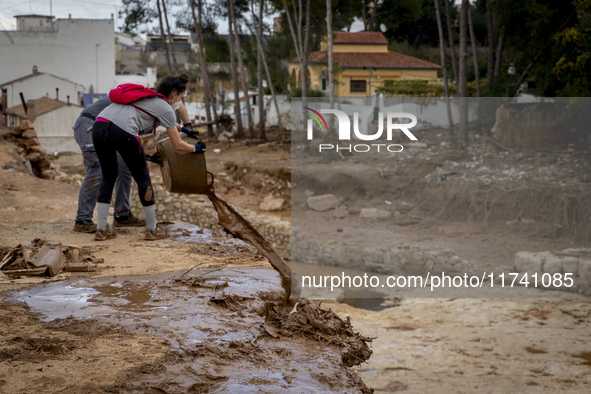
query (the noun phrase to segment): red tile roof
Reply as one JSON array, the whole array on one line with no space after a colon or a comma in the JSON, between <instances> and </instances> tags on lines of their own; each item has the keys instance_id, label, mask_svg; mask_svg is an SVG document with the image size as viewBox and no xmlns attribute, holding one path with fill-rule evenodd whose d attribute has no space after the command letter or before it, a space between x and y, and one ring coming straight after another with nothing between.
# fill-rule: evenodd
<instances>
[{"instance_id":1,"label":"red tile roof","mask_svg":"<svg viewBox=\"0 0 591 394\"><path fill-rule=\"evenodd\" d=\"M339 64L343 68L359 68L368 67L384 69L441 69L440 65L416 58L393 52L364 53L340 52L335 52L333 55L333 61ZM317 51L309 54L308 59L309 63L327 63L327 51ZM296 57L293 62L299 62Z\"/></svg>"},{"instance_id":2,"label":"red tile roof","mask_svg":"<svg viewBox=\"0 0 591 394\"><path fill-rule=\"evenodd\" d=\"M333 44L374 44L387 45L388 41L381 32L355 32L355 33L339 31L334 32Z\"/></svg>"},{"instance_id":3,"label":"red tile roof","mask_svg":"<svg viewBox=\"0 0 591 394\"><path fill-rule=\"evenodd\" d=\"M34 109L35 116L39 116L46 113L57 109L67 105L72 105L65 102L56 100L47 97L43 97L32 101L36 102L35 103L35 111ZM22 118L27 118L23 107L21 103L20 105L14 106L5 110L5 112L18 116Z\"/></svg>"}]
</instances>

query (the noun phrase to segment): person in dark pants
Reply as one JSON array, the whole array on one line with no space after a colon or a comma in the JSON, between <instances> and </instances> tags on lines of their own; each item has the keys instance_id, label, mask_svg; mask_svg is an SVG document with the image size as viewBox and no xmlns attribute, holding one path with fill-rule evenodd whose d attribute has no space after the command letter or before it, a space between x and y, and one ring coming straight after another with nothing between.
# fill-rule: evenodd
<instances>
[{"instance_id":1,"label":"person in dark pants","mask_svg":"<svg viewBox=\"0 0 591 394\"><path fill-rule=\"evenodd\" d=\"M178 77L169 75L162 80L155 90L165 96L167 100L157 97L146 98L129 104L121 104L113 103L98 115L93 127L93 141L101 166L103 176L97 197L97 225L95 240L100 241L117 237L115 233L107 224L109 208L118 173L117 152L121 155L136 182L146 221L146 229L145 240L155 240L165 238L166 234L162 229L157 227L154 190L152 186L145 153L140 139L141 135L151 133L158 124L165 127L173 147L178 151L190 153L202 153L205 149L205 145L201 140L195 145L188 144L181 139L179 133L183 129L176 121L175 111L180 107L188 79L187 75L183 74Z\"/></svg>"},{"instance_id":2,"label":"person in dark pants","mask_svg":"<svg viewBox=\"0 0 591 394\"><path fill-rule=\"evenodd\" d=\"M101 166L92 141L92 130L96 116L112 103L108 97L104 97L83 110L73 127L75 139L82 152L86 174L80 189L78 201L78 209L73 230L78 232L95 233L97 225L92 221L93 214L97 201L97 194L102 178ZM132 175L121 156L117 153L117 159L119 171L115 185L115 215L114 226L118 227L129 226L137 227L145 225L146 221L135 217L130 211L130 205L129 201Z\"/></svg>"}]
</instances>

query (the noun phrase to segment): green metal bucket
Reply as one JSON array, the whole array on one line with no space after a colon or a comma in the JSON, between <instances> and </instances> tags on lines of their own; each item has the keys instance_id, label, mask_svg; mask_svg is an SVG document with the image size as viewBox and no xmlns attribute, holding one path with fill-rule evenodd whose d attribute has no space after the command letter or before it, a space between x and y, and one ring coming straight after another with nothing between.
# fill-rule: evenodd
<instances>
[{"instance_id":1,"label":"green metal bucket","mask_svg":"<svg viewBox=\"0 0 591 394\"><path fill-rule=\"evenodd\" d=\"M158 143L157 150L160 155L162 162L161 171L164 184L169 192L192 194L205 194L208 188L212 187L214 178L212 173L207 171L205 155L201 153L198 154L182 152L175 150L169 138L166 138ZM191 138L182 138L189 144L196 144L198 140Z\"/></svg>"}]
</instances>

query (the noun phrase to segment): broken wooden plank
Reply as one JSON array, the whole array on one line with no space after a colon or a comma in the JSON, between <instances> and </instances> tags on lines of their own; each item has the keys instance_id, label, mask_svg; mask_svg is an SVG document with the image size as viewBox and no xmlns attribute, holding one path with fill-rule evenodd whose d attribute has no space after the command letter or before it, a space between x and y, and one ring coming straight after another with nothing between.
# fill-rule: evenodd
<instances>
[{"instance_id":1,"label":"broken wooden plank","mask_svg":"<svg viewBox=\"0 0 591 394\"><path fill-rule=\"evenodd\" d=\"M92 272L96 271L97 268L95 264L75 263L69 263L71 264L67 264L64 268L64 271L69 272Z\"/></svg>"},{"instance_id":2,"label":"broken wooden plank","mask_svg":"<svg viewBox=\"0 0 591 394\"><path fill-rule=\"evenodd\" d=\"M3 271L4 274L9 275L42 275L47 271L47 267L39 267L41 268L27 269L13 270L9 270Z\"/></svg>"}]
</instances>

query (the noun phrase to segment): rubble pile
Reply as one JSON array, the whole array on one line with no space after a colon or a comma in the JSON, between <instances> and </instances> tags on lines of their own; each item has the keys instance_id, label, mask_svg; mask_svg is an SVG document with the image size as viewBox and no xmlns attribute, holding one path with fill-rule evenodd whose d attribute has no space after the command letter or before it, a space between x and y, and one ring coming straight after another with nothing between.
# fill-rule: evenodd
<instances>
[{"instance_id":1,"label":"rubble pile","mask_svg":"<svg viewBox=\"0 0 591 394\"><path fill-rule=\"evenodd\" d=\"M96 264L104 262L100 259L97 259L92 256L87 249L72 245L64 245L57 241L49 241L38 238L26 245L19 244L17 247L0 248L0 256L2 256L0 263L0 269L3 274L15 277L35 275L55 276L64 271L75 272L92 271L96 271Z\"/></svg>"},{"instance_id":2,"label":"rubble pile","mask_svg":"<svg viewBox=\"0 0 591 394\"><path fill-rule=\"evenodd\" d=\"M564 144L549 146L543 149L520 148L506 148L490 139L477 134L462 154L466 157L462 159L457 159L457 149L453 137L438 134L433 137L429 136L420 140L427 141L424 147L413 147L398 156L397 167L406 167L411 160L417 159L442 163L436 170L425 177L428 182L441 182L452 178L467 182L476 182L489 185L497 182L542 183L561 187L581 185L591 182L591 174L583 170L588 167L590 163L589 148L586 144ZM389 171L390 167L382 170Z\"/></svg>"},{"instance_id":3,"label":"rubble pile","mask_svg":"<svg viewBox=\"0 0 591 394\"><path fill-rule=\"evenodd\" d=\"M301 299L296 306L296 312L289 314L284 314L276 311L269 303L266 309L266 320L263 326L264 330L272 337L277 338L284 336L290 337L303 334L310 336L318 341L340 346L342 350L341 354L343 363L349 367L361 364L370 358L373 352L368 346L375 338L365 337L353 331L350 317L343 321L333 310L321 308L322 300Z\"/></svg>"},{"instance_id":4,"label":"rubble pile","mask_svg":"<svg viewBox=\"0 0 591 394\"><path fill-rule=\"evenodd\" d=\"M30 163L30 169L35 175L45 179L51 179L53 174L47 171L50 169L50 163L47 157L47 152L39 143L36 132L34 128L34 124L28 120L21 120L17 128L12 129L11 134L12 136L17 138L18 145L23 149L22 154L26 160Z\"/></svg>"}]
</instances>

